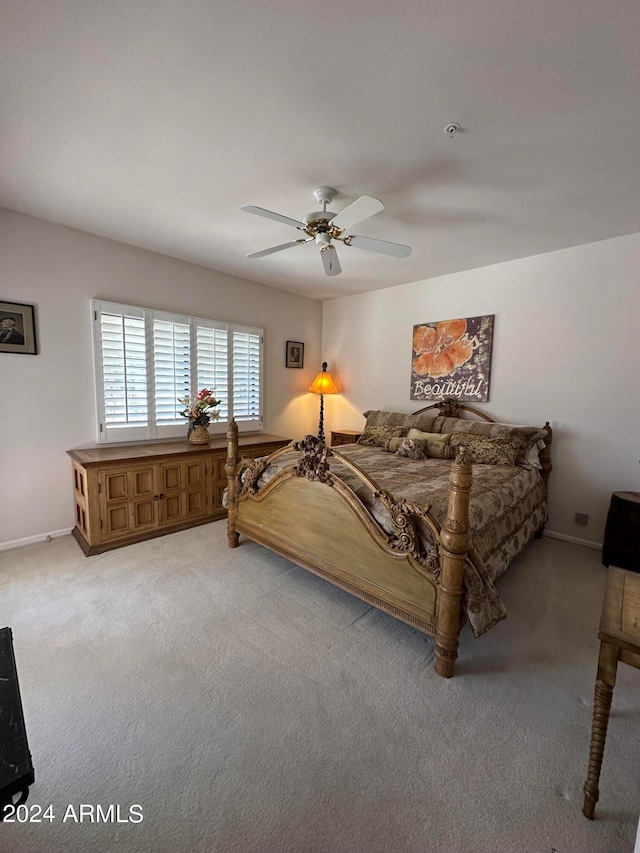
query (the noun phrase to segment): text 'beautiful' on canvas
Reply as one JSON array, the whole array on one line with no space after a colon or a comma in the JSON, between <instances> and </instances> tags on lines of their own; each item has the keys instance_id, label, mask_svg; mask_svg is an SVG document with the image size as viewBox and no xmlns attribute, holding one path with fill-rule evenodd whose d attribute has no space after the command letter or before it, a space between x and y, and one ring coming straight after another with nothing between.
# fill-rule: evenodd
<instances>
[{"instance_id":1,"label":"text 'beautiful' on canvas","mask_svg":"<svg viewBox=\"0 0 640 853\"><path fill-rule=\"evenodd\" d=\"M413 327L413 348L411 370L411 388L410 399L415 400L439 400L450 396L462 401L485 402L489 400L489 391L494 315L486 315L478 317L462 318L418 324Z\"/></svg>"}]
</instances>

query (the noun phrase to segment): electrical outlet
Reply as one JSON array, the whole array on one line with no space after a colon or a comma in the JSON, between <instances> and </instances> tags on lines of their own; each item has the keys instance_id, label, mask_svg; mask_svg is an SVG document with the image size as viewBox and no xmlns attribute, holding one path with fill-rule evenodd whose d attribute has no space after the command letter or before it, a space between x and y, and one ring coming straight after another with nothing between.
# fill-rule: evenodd
<instances>
[{"instance_id":1,"label":"electrical outlet","mask_svg":"<svg viewBox=\"0 0 640 853\"><path fill-rule=\"evenodd\" d=\"M574 519L576 524L583 525L587 525L589 520L589 515L585 513L576 512Z\"/></svg>"}]
</instances>

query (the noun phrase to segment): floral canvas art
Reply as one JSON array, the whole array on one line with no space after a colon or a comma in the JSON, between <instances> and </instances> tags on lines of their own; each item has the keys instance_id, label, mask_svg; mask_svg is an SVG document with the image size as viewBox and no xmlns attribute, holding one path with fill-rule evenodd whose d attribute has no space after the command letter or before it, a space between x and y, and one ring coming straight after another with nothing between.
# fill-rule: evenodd
<instances>
[{"instance_id":1,"label":"floral canvas art","mask_svg":"<svg viewBox=\"0 0 640 853\"><path fill-rule=\"evenodd\" d=\"M487 402L489 398L489 391L494 315L485 315L480 317L462 318L418 324L413 327L410 399L415 400L440 400L449 396L461 401Z\"/></svg>"}]
</instances>

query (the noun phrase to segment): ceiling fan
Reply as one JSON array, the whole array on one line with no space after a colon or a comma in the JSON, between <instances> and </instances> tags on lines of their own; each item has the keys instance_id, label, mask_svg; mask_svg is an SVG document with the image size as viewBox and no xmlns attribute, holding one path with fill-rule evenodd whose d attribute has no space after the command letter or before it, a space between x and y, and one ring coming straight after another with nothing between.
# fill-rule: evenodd
<instances>
[{"instance_id":1,"label":"ceiling fan","mask_svg":"<svg viewBox=\"0 0 640 853\"><path fill-rule=\"evenodd\" d=\"M346 233L356 224L383 210L384 206L379 199L369 196L362 196L336 215L326 209L337 194L336 190L325 186L314 189L313 194L317 202L322 205L323 210L311 212L301 221L252 205L240 208L244 211L290 225L303 232L307 237L298 239L249 254L247 258L259 258L295 246L314 241L319 248L325 272L329 276L338 275L342 271L333 240L338 240L347 245L403 259L411 254L411 247L397 243Z\"/></svg>"}]
</instances>

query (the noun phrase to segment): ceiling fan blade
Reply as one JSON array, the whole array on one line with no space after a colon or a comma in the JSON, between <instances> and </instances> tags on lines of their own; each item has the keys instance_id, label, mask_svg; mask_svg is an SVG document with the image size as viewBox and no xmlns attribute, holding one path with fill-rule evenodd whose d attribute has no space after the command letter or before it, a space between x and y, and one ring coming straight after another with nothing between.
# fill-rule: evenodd
<instances>
[{"instance_id":1,"label":"ceiling fan blade","mask_svg":"<svg viewBox=\"0 0 640 853\"><path fill-rule=\"evenodd\" d=\"M259 258L297 245L301 245L309 241L300 239L302 240L298 240L292 241L252 253L247 255L247 258Z\"/></svg>"},{"instance_id":2,"label":"ceiling fan blade","mask_svg":"<svg viewBox=\"0 0 640 853\"><path fill-rule=\"evenodd\" d=\"M354 235L346 238L344 242L348 245L398 258L405 258L409 256L412 251L411 247L397 243L361 236Z\"/></svg>"},{"instance_id":3,"label":"ceiling fan blade","mask_svg":"<svg viewBox=\"0 0 640 853\"><path fill-rule=\"evenodd\" d=\"M304 229L305 226L303 222L299 221L265 209L250 205L252 206L243 206L241 210L270 219L298 228Z\"/></svg>"},{"instance_id":4,"label":"ceiling fan blade","mask_svg":"<svg viewBox=\"0 0 640 853\"><path fill-rule=\"evenodd\" d=\"M320 253L324 267L327 276L333 276L338 275L342 272L338 256L334 246L332 244L326 248L322 249Z\"/></svg>"},{"instance_id":5,"label":"ceiling fan blade","mask_svg":"<svg viewBox=\"0 0 640 853\"><path fill-rule=\"evenodd\" d=\"M334 217L330 224L343 231L348 229L365 219L370 217L383 210L384 206L382 202L376 198L368 196L362 196Z\"/></svg>"}]
</instances>

